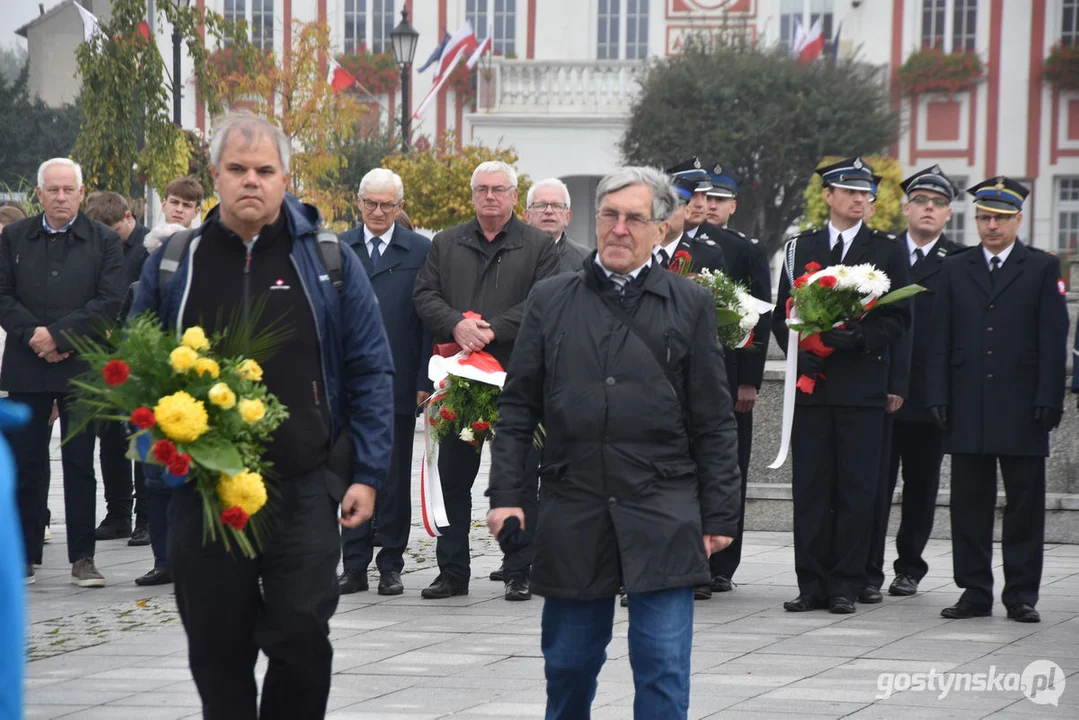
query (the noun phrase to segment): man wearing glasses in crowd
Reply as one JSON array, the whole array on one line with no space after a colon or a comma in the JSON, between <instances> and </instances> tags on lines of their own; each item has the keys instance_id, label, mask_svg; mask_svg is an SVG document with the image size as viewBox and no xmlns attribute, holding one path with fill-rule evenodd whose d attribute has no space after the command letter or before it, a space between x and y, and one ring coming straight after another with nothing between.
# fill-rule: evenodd
<instances>
[{"instance_id":1,"label":"man wearing glasses in crowd","mask_svg":"<svg viewBox=\"0 0 1079 720\"><path fill-rule=\"evenodd\" d=\"M516 219L513 209L518 199L516 170L502 161L481 162L471 177L472 201L477 215L472 221L437 233L416 283L413 299L420 318L437 343L455 342L466 351L487 351L507 368L523 315L525 301L534 283L558 272L559 259L549 235ZM467 594L470 576L469 528L471 521L471 489L479 469L481 449L452 436L442 441L438 451L438 465L449 524L437 541L437 553L440 575L420 594L431 600ZM514 553L505 558L506 600L529 600L529 562ZM526 528L534 525L535 502L526 512ZM478 314L482 319L464 318L466 310Z\"/></svg>"},{"instance_id":2,"label":"man wearing glasses in crowd","mask_svg":"<svg viewBox=\"0 0 1079 720\"><path fill-rule=\"evenodd\" d=\"M548 178L533 185L528 192L526 218L529 224L543 231L554 241L560 264L559 272L574 272L580 269L590 252L587 248L569 239L565 232L572 217L570 194L565 184L557 178Z\"/></svg>"}]
</instances>

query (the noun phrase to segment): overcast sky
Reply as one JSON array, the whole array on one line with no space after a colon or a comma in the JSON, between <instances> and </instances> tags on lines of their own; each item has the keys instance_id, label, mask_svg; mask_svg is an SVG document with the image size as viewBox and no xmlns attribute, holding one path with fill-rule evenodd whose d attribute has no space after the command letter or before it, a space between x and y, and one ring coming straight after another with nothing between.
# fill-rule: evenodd
<instances>
[{"instance_id":1,"label":"overcast sky","mask_svg":"<svg viewBox=\"0 0 1079 720\"><path fill-rule=\"evenodd\" d=\"M62 0L0 0L0 46L7 48L17 46L25 49L26 45L25 39L15 34L15 31L38 16L38 1L44 2L46 11Z\"/></svg>"}]
</instances>

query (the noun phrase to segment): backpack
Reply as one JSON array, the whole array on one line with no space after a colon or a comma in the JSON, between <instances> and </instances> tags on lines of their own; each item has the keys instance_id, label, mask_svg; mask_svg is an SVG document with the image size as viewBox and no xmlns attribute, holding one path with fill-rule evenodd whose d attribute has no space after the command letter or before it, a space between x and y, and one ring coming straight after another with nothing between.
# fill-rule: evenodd
<instances>
[{"instance_id":1,"label":"backpack","mask_svg":"<svg viewBox=\"0 0 1079 720\"><path fill-rule=\"evenodd\" d=\"M175 233L162 249L163 254L158 273L158 292L159 300L163 298L164 288L168 280L176 273L185 254L198 229L188 229ZM339 291L343 288L341 250L339 240L336 234L329 230L320 227L317 232L318 249L321 261L333 286Z\"/></svg>"}]
</instances>

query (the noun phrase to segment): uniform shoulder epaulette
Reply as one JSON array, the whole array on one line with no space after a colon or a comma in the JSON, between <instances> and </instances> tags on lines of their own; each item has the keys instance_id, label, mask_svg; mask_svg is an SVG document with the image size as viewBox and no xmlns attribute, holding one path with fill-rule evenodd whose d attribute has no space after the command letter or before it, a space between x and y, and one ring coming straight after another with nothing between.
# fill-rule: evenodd
<instances>
[{"instance_id":1,"label":"uniform shoulder epaulette","mask_svg":"<svg viewBox=\"0 0 1079 720\"><path fill-rule=\"evenodd\" d=\"M1034 247L1029 245L1025 245L1026 249L1036 253L1049 254L1048 252L1040 248Z\"/></svg>"},{"instance_id":2,"label":"uniform shoulder epaulette","mask_svg":"<svg viewBox=\"0 0 1079 720\"><path fill-rule=\"evenodd\" d=\"M814 234L818 232L823 228L820 227L811 227L794 235L789 237L788 240L796 239Z\"/></svg>"},{"instance_id":3,"label":"uniform shoulder epaulette","mask_svg":"<svg viewBox=\"0 0 1079 720\"><path fill-rule=\"evenodd\" d=\"M944 259L947 260L957 257L969 251L979 247L979 245L959 245L958 247L948 250Z\"/></svg>"},{"instance_id":4,"label":"uniform shoulder epaulette","mask_svg":"<svg viewBox=\"0 0 1079 720\"><path fill-rule=\"evenodd\" d=\"M874 235L886 238L890 240L896 240L896 235L889 233L883 231L878 229L871 229Z\"/></svg>"},{"instance_id":5,"label":"uniform shoulder epaulette","mask_svg":"<svg viewBox=\"0 0 1079 720\"><path fill-rule=\"evenodd\" d=\"M708 246L715 246L716 242L710 238L706 237L705 237L698 241Z\"/></svg>"}]
</instances>

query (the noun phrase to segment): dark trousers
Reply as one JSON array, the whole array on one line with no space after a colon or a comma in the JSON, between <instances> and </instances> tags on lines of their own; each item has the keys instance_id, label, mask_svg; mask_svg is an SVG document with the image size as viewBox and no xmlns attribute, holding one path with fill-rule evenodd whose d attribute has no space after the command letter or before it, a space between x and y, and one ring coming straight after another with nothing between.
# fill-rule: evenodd
<instances>
[{"instance_id":1,"label":"dark trousers","mask_svg":"<svg viewBox=\"0 0 1079 720\"><path fill-rule=\"evenodd\" d=\"M27 425L9 434L17 472L17 501L28 563L41 563L49 486L49 446L52 430L48 422L55 401L59 404L61 435L65 442L61 449L69 563L94 556L95 544L96 481L93 460L95 438L93 433L85 430L69 437L71 427L71 399L69 395L44 392L11 392L8 399L30 406L31 418Z\"/></svg>"},{"instance_id":2,"label":"dark trousers","mask_svg":"<svg viewBox=\"0 0 1079 720\"><path fill-rule=\"evenodd\" d=\"M1045 516L1045 457L957 454L952 456L951 493L951 516L954 578L957 585L964 589L963 600L980 607L990 607L993 603L992 544L997 492L996 472L998 460L1004 485L1006 500L1003 516L1002 549L1005 583L1001 600L1007 608L1023 603L1034 606L1038 601L1043 559Z\"/></svg>"},{"instance_id":3,"label":"dark trousers","mask_svg":"<svg viewBox=\"0 0 1079 720\"><path fill-rule=\"evenodd\" d=\"M883 567L894 484L890 479L891 450L894 425L894 415L885 413L883 421L882 438L880 448L880 467L876 479L875 494L873 504L866 572L866 584L879 589L883 586L884 578Z\"/></svg>"},{"instance_id":4,"label":"dark trousers","mask_svg":"<svg viewBox=\"0 0 1079 720\"><path fill-rule=\"evenodd\" d=\"M531 534L534 530L538 521L539 475L540 465L542 458L542 450L533 446L528 457L526 475L523 482L521 506L525 516L525 528ZM507 579L512 576L529 578L531 567L535 557L535 548L533 543L529 544L503 557L503 569Z\"/></svg>"},{"instance_id":5,"label":"dark trousers","mask_svg":"<svg viewBox=\"0 0 1079 720\"><path fill-rule=\"evenodd\" d=\"M309 473L280 480L274 507L263 511L272 513L272 524L263 553L253 560L227 554L219 543L204 544L202 500L190 484L173 492L169 513L169 556L175 583L176 600L187 636L191 670L202 701L204 720L289 720L324 717L330 688L333 650L329 638L329 621L336 608L339 595L336 571L340 550L336 503L327 490L327 470L321 467ZM259 649L270 658L259 704L254 670Z\"/></svg>"},{"instance_id":6,"label":"dark trousers","mask_svg":"<svg viewBox=\"0 0 1079 720\"><path fill-rule=\"evenodd\" d=\"M149 487L145 489L148 520L147 526L154 558L154 568L169 566L167 545L168 529L168 514L172 493L172 489L164 488Z\"/></svg>"},{"instance_id":7,"label":"dark trousers","mask_svg":"<svg viewBox=\"0 0 1079 720\"><path fill-rule=\"evenodd\" d=\"M414 414L395 414L394 437L391 460L386 482L377 494L374 519L354 528L342 530L343 564L346 571L365 573L372 559L376 531L381 545L376 561L380 573L401 572L404 566L403 553L407 547L411 523L411 482L415 420Z\"/></svg>"},{"instance_id":8,"label":"dark trousers","mask_svg":"<svg viewBox=\"0 0 1079 720\"><path fill-rule=\"evenodd\" d=\"M887 497L890 505L898 480L900 465L902 465L903 485L900 523L896 536L897 558L893 565L894 573L909 575L920 581L928 573L928 565L922 555L933 529L943 453L943 432L933 423L910 422L896 419L891 436L891 447L888 456L888 476ZM882 540L875 558L883 582L883 563L884 541L881 534Z\"/></svg>"},{"instance_id":9,"label":"dark trousers","mask_svg":"<svg viewBox=\"0 0 1079 720\"><path fill-rule=\"evenodd\" d=\"M800 593L822 600L840 595L853 601L864 585L873 507L880 470L880 450L885 412L883 408L811 406L799 405L795 410L792 438L793 466L793 516L796 570Z\"/></svg>"},{"instance_id":10,"label":"dark trousers","mask_svg":"<svg viewBox=\"0 0 1079 720\"><path fill-rule=\"evenodd\" d=\"M738 436L738 462L741 475L741 501L737 532L730 545L723 550L710 556L709 562L712 577L721 576L731 580L741 561L745 516L748 474L752 443L752 411L742 413L738 412L734 414L737 422ZM732 392L737 393L735 388Z\"/></svg>"},{"instance_id":11,"label":"dark trousers","mask_svg":"<svg viewBox=\"0 0 1079 720\"><path fill-rule=\"evenodd\" d=\"M99 442L99 458L106 505L107 519L127 523L131 522L133 506L133 462L126 457L128 448L127 427L125 423L117 421L98 422L96 430ZM142 513L145 523L145 508L140 508Z\"/></svg>"},{"instance_id":12,"label":"dark trousers","mask_svg":"<svg viewBox=\"0 0 1079 720\"><path fill-rule=\"evenodd\" d=\"M469 530L471 525L472 489L480 464L480 449L482 445L473 446L455 437L448 437L439 444L437 462L449 527L439 529L443 532L436 542L436 556L441 576L456 586L467 586L470 578Z\"/></svg>"}]
</instances>

